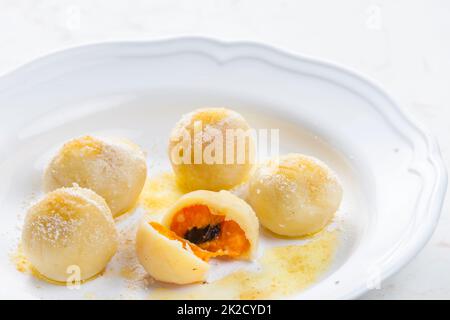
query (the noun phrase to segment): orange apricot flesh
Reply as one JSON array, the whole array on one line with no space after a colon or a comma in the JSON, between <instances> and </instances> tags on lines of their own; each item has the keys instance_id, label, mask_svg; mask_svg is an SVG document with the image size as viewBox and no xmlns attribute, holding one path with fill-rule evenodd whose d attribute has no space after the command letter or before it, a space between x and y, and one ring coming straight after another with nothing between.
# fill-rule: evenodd
<instances>
[{"instance_id":1,"label":"orange apricot flesh","mask_svg":"<svg viewBox=\"0 0 450 320\"><path fill-rule=\"evenodd\" d=\"M235 221L229 220L225 220L225 215L213 214L209 208L205 205L195 205L184 208L174 215L170 226L170 230L183 239L187 238L193 242L201 249L210 253L217 257L221 256L235 258L240 256L247 252L250 248L250 243L241 227ZM203 230L207 230L198 241L191 240L194 230L197 234Z\"/></svg>"}]
</instances>

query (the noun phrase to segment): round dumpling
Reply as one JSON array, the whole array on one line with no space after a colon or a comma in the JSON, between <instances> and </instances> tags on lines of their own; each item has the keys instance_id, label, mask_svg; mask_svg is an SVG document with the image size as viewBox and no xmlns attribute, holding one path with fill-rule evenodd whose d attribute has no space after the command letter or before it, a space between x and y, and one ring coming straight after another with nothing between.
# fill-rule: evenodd
<instances>
[{"instance_id":1,"label":"round dumpling","mask_svg":"<svg viewBox=\"0 0 450 320\"><path fill-rule=\"evenodd\" d=\"M290 154L268 161L256 169L249 182L248 201L255 211L262 225L276 234L287 236L302 236L318 232L330 221L340 205L343 193L342 188L335 174L322 162L314 158L298 154Z\"/></svg>"},{"instance_id":2,"label":"round dumpling","mask_svg":"<svg viewBox=\"0 0 450 320\"><path fill-rule=\"evenodd\" d=\"M84 188L74 187L70 188L61 188L49 193L45 197L30 208L26 217L22 235L22 244L25 256L37 272L45 278L57 282L66 282L71 274L70 270L78 273L80 281L87 280L100 273L114 255L118 247L117 233L111 212L104 199L92 191Z\"/></svg>"},{"instance_id":3,"label":"round dumpling","mask_svg":"<svg viewBox=\"0 0 450 320\"><path fill-rule=\"evenodd\" d=\"M113 215L115 217L131 209L137 200L145 183L147 170L144 152L138 146L126 140L118 139L102 139L89 136L85 136L70 141L65 144L51 161L44 174L44 187L46 191L51 191L61 187L70 187L75 183L82 187L91 189L104 198L110 208Z\"/></svg>"},{"instance_id":4,"label":"round dumpling","mask_svg":"<svg viewBox=\"0 0 450 320\"><path fill-rule=\"evenodd\" d=\"M250 127L244 118L236 112L225 108L204 108L192 112L183 116L172 131L169 146L169 157L179 185L189 191L202 189L215 191L230 189L246 180L252 167L254 152L254 144L251 134Z\"/></svg>"},{"instance_id":5,"label":"round dumpling","mask_svg":"<svg viewBox=\"0 0 450 320\"><path fill-rule=\"evenodd\" d=\"M154 222L143 221L138 230L136 240L136 251L139 261L147 272L156 280L170 283L181 284L186 284L205 281L209 266L207 262L209 257L206 252L185 240L179 237L173 232L159 224Z\"/></svg>"},{"instance_id":6,"label":"round dumpling","mask_svg":"<svg viewBox=\"0 0 450 320\"><path fill-rule=\"evenodd\" d=\"M187 194L181 197L168 211L163 220L162 224L172 231L178 236L185 239L210 253L213 257L223 257L243 259L250 259L254 257L257 249L259 230L259 222L252 208L243 200L227 191L214 192L212 191L199 190Z\"/></svg>"}]
</instances>

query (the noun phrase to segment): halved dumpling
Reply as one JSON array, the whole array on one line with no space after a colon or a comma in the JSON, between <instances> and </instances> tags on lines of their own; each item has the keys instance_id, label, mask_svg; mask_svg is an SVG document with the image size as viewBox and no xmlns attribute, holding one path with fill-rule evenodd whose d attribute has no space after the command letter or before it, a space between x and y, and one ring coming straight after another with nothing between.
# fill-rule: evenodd
<instances>
[{"instance_id":1,"label":"halved dumpling","mask_svg":"<svg viewBox=\"0 0 450 320\"><path fill-rule=\"evenodd\" d=\"M221 257L250 259L255 255L257 247L259 228L259 223L253 210L246 202L227 191L214 192L201 190L192 192L181 197L167 213L161 224L144 220L138 230L136 241L136 248L139 261L150 275L157 280L167 282L179 284L185 284L204 281L209 268L208 259L215 257Z\"/></svg>"},{"instance_id":2,"label":"halved dumpling","mask_svg":"<svg viewBox=\"0 0 450 320\"><path fill-rule=\"evenodd\" d=\"M136 250L139 261L148 273L155 279L160 281L178 284L186 284L205 281L209 266L206 261L209 259L208 253L185 240L179 237L173 232L158 223L144 220L138 230L136 240Z\"/></svg>"},{"instance_id":3,"label":"halved dumpling","mask_svg":"<svg viewBox=\"0 0 450 320\"><path fill-rule=\"evenodd\" d=\"M179 237L189 241L191 243L208 252L215 257L224 257L242 259L250 259L254 257L257 247L259 231L259 224L256 215L251 207L243 200L227 191L214 192L212 191L199 190L187 194L181 197L168 211L163 220L162 224L173 232Z\"/></svg>"}]
</instances>

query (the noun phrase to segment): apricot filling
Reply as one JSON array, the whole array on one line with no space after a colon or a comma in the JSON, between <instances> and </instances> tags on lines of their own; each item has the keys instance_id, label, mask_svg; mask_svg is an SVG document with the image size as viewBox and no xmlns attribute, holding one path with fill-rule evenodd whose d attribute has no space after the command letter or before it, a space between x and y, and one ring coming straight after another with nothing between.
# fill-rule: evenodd
<instances>
[{"instance_id":1,"label":"apricot filling","mask_svg":"<svg viewBox=\"0 0 450 320\"><path fill-rule=\"evenodd\" d=\"M250 247L250 243L241 227L235 221L229 220L225 220L225 215L213 214L207 205L194 205L184 208L175 214L170 225L170 230L180 237L184 239L215 256L234 257L239 257L248 251Z\"/></svg>"},{"instance_id":2,"label":"apricot filling","mask_svg":"<svg viewBox=\"0 0 450 320\"><path fill-rule=\"evenodd\" d=\"M149 224L158 232L165 237L171 240L176 240L182 243L184 249L188 249L189 248L196 256L205 261L207 261L211 258L216 256L215 254L202 249L196 245L180 237L174 232L168 229L162 225L156 222L150 222Z\"/></svg>"}]
</instances>

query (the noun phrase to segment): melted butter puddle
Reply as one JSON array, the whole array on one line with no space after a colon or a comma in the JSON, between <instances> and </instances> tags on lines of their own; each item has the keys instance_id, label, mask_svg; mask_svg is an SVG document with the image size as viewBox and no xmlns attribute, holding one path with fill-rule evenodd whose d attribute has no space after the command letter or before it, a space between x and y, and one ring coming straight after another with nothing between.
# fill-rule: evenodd
<instances>
[{"instance_id":1,"label":"melted butter puddle","mask_svg":"<svg viewBox=\"0 0 450 320\"><path fill-rule=\"evenodd\" d=\"M238 271L211 283L197 284L182 287L160 284L156 283L152 285L153 290L149 297L151 299L271 299L283 297L296 293L310 286L320 278L332 262L338 242L338 236L336 231L324 231L314 236L309 243L301 245L291 245L267 248L258 262L261 267L259 271ZM180 197L185 193L178 187L172 173L163 173L147 181L141 196L140 202L147 210L151 217L161 214Z\"/></svg>"},{"instance_id":2,"label":"melted butter puddle","mask_svg":"<svg viewBox=\"0 0 450 320\"><path fill-rule=\"evenodd\" d=\"M147 180L142 191L139 202L146 208L148 215L161 214L183 195L185 192L176 184L174 173L166 172Z\"/></svg>"},{"instance_id":3,"label":"melted butter puddle","mask_svg":"<svg viewBox=\"0 0 450 320\"><path fill-rule=\"evenodd\" d=\"M257 272L245 271L238 271L212 283L193 285L175 290L168 288L156 288L148 298L155 299L271 299L285 297L305 289L314 283L325 272L332 261L337 243L337 233L333 232L324 232L319 238L305 245L291 245L267 249L260 260L261 270Z\"/></svg>"}]
</instances>

